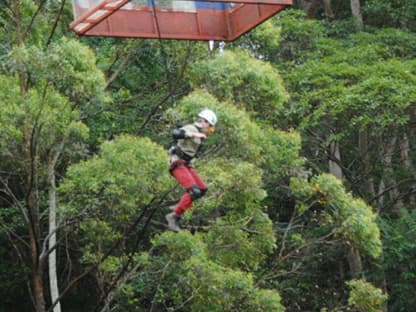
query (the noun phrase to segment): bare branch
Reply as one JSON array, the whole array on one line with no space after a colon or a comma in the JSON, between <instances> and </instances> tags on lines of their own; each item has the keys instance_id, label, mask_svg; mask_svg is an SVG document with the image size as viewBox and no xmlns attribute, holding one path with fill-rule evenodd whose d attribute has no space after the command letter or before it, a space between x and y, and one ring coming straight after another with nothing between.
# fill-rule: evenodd
<instances>
[{"instance_id":1,"label":"bare branch","mask_svg":"<svg viewBox=\"0 0 416 312\"><path fill-rule=\"evenodd\" d=\"M163 104L173 96L179 83L182 79L190 56L193 44L190 42L188 46L187 53L184 60L179 73L175 80L174 79L175 83L172 87L170 84L170 80L168 80L169 86L169 94L153 107L150 112L146 117L144 121L139 130L139 132L143 131L143 130L152 117L155 115L161 105ZM167 72L167 67L166 70Z\"/></svg>"},{"instance_id":2,"label":"bare branch","mask_svg":"<svg viewBox=\"0 0 416 312\"><path fill-rule=\"evenodd\" d=\"M131 49L130 50L125 57L118 68L117 68L108 80L104 88L104 90L108 90L112 83L126 67L128 64L130 59L133 54L137 49L141 48L143 41L141 41L139 46Z\"/></svg>"},{"instance_id":3,"label":"bare branch","mask_svg":"<svg viewBox=\"0 0 416 312\"><path fill-rule=\"evenodd\" d=\"M42 8L45 4L48 1L46 0L42 0L39 5L37 9L33 15L32 16L31 20L28 25L25 32L24 37L26 37L28 33L31 29L35 20Z\"/></svg>"},{"instance_id":4,"label":"bare branch","mask_svg":"<svg viewBox=\"0 0 416 312\"><path fill-rule=\"evenodd\" d=\"M54 34L56 30L58 23L63 11L66 1L67 0L62 0L62 3L60 7L59 11L52 28L49 36L46 43L46 47L49 46L49 45Z\"/></svg>"},{"instance_id":5,"label":"bare branch","mask_svg":"<svg viewBox=\"0 0 416 312\"><path fill-rule=\"evenodd\" d=\"M17 239L20 242L27 247L30 248L29 244L19 235L9 227L0 219L0 226L4 228L6 232L7 234L8 232L8 236L10 235ZM13 245L13 241L10 236L9 239L9 240Z\"/></svg>"},{"instance_id":6,"label":"bare branch","mask_svg":"<svg viewBox=\"0 0 416 312\"><path fill-rule=\"evenodd\" d=\"M0 176L0 181L3 185L5 189L5 193L11 198L15 206L18 207L18 208L21 213L26 224L29 224L30 220L28 215L24 208L15 196L13 192L9 187L7 181L6 181L1 177Z\"/></svg>"}]
</instances>

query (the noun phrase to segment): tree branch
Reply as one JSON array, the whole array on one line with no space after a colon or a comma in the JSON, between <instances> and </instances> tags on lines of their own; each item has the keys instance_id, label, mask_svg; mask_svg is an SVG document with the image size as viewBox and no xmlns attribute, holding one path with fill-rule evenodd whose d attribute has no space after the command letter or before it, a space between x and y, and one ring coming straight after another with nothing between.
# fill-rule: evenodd
<instances>
[{"instance_id":1,"label":"tree branch","mask_svg":"<svg viewBox=\"0 0 416 312\"><path fill-rule=\"evenodd\" d=\"M5 193L10 196L15 206L19 208L19 210L21 213L26 224L29 224L30 220L29 217L24 208L20 203L15 196L13 192L9 187L7 181L6 181L1 177L0 178L0 182L4 185L5 191Z\"/></svg>"},{"instance_id":2,"label":"tree branch","mask_svg":"<svg viewBox=\"0 0 416 312\"><path fill-rule=\"evenodd\" d=\"M191 53L193 43L192 45L191 41L188 45L187 53L184 60L179 73L175 80L175 84L173 86L169 85L169 94L164 98L156 105L152 108L150 112L146 117L144 121L139 130L139 134L143 130L152 117L158 110L160 106L173 96L174 91L175 92L179 82L180 81L182 80L184 73L188 63L189 58Z\"/></svg>"},{"instance_id":3,"label":"tree branch","mask_svg":"<svg viewBox=\"0 0 416 312\"><path fill-rule=\"evenodd\" d=\"M52 28L46 43L46 47L48 47L56 30L58 23L63 11L66 1L67 0L62 0L62 3L60 7L59 11Z\"/></svg>"},{"instance_id":4,"label":"tree branch","mask_svg":"<svg viewBox=\"0 0 416 312\"><path fill-rule=\"evenodd\" d=\"M58 302L60 302L66 293L81 279L89 274L100 266L112 253L122 242L124 237L121 237L116 241L98 261L84 272L77 277L73 279L61 293L57 299L51 305L46 312L51 312ZM156 198L153 198L149 204L143 207L142 212L134 222L130 226L126 231L126 235L130 234L137 226L144 217L149 208L155 203ZM106 294L102 296L98 302L95 310L97 310L98 306L108 294L115 286L115 284L126 270L128 266L131 262L133 258L133 254L129 254L129 258L116 278L110 286ZM144 231L150 222L150 220L157 208L163 200L173 189L173 188L166 192L156 204L157 207L152 209L152 212L145 224L142 230L142 232ZM136 243L136 248L140 241L140 237L144 235L138 235Z\"/></svg>"},{"instance_id":5,"label":"tree branch","mask_svg":"<svg viewBox=\"0 0 416 312\"><path fill-rule=\"evenodd\" d=\"M31 20L28 25L25 32L24 37L26 37L28 33L31 29L36 18L39 13L44 5L47 1L48 0L42 0L39 5L37 9L33 15L32 16Z\"/></svg>"},{"instance_id":6,"label":"tree branch","mask_svg":"<svg viewBox=\"0 0 416 312\"><path fill-rule=\"evenodd\" d=\"M119 75L124 69L128 64L131 57L135 51L139 48L141 48L143 41L141 41L139 46L131 49L130 50L125 57L118 68L116 69L106 83L104 90L108 90L112 83Z\"/></svg>"}]
</instances>

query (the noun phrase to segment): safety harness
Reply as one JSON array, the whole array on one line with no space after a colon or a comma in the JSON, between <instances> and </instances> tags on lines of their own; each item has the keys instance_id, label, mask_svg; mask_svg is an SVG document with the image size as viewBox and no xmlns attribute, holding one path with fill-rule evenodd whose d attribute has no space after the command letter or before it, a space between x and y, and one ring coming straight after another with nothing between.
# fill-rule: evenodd
<instances>
[{"instance_id":1,"label":"safety harness","mask_svg":"<svg viewBox=\"0 0 416 312\"><path fill-rule=\"evenodd\" d=\"M194 156L191 156L184 152L178 144L178 139L185 139L185 137L174 137L175 140L174 143L169 150L170 155L175 155L179 157L180 159L175 161L171 163L169 167L169 170L172 174L172 171L176 169L178 167L185 165L189 165L191 161L193 158L197 158L199 153L202 146L202 144L199 145L197 150ZM195 124L192 125L195 127L200 133L202 129ZM182 131L178 128L173 131L173 133L179 133Z\"/></svg>"}]
</instances>

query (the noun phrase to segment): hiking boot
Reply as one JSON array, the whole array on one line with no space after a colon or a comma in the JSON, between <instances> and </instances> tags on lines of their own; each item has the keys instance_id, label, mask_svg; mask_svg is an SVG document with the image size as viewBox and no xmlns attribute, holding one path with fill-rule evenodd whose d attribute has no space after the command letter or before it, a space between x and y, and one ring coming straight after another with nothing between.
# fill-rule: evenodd
<instances>
[{"instance_id":1,"label":"hiking boot","mask_svg":"<svg viewBox=\"0 0 416 312\"><path fill-rule=\"evenodd\" d=\"M171 212L165 216L165 218L168 223L168 228L173 231L177 232L180 230L179 225L180 216L175 213L177 212Z\"/></svg>"}]
</instances>

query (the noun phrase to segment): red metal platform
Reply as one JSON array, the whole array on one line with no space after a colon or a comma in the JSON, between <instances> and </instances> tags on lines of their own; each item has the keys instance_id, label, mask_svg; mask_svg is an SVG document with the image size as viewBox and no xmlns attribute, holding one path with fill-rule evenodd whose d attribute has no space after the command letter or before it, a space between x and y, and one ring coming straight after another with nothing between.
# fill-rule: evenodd
<instances>
[{"instance_id":1,"label":"red metal platform","mask_svg":"<svg viewBox=\"0 0 416 312\"><path fill-rule=\"evenodd\" d=\"M208 1L174 0L73 0L73 7L75 19L70 26L78 35L99 36L148 38L175 39L207 40L232 41L264 21L292 4L292 0L238 0L234 2L229 2L225 0Z\"/></svg>"}]
</instances>

